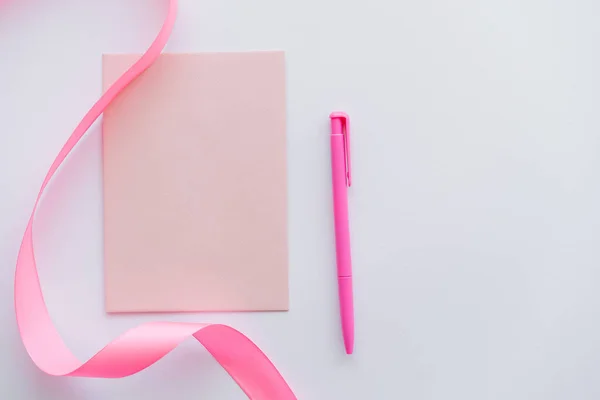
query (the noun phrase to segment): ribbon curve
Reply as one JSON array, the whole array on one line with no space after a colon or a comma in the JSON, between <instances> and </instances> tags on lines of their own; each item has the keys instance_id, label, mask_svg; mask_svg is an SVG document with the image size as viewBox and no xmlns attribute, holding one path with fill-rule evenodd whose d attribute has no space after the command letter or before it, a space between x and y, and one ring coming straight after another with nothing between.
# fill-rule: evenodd
<instances>
[{"instance_id":1,"label":"ribbon curve","mask_svg":"<svg viewBox=\"0 0 600 400\"><path fill-rule=\"evenodd\" d=\"M66 346L52 322L43 298L36 266L33 241L33 221L40 199L47 185L67 156L100 115L122 90L150 66L159 56L167 42L175 22L177 9L177 0L169 0L168 12L162 28L148 49L100 98L86 114L59 152L46 175L38 194L21 243L16 266L14 288L15 313L22 341L30 357L39 368L50 375L107 378L119 378L134 374L152 365L177 346L180 342L192 336L198 340L230 375L251 400L269 399L284 400L295 400L295 396L281 375L263 352L247 337L229 326L218 324L155 322L144 324L127 331L102 349L86 362L79 361Z\"/></svg>"}]
</instances>

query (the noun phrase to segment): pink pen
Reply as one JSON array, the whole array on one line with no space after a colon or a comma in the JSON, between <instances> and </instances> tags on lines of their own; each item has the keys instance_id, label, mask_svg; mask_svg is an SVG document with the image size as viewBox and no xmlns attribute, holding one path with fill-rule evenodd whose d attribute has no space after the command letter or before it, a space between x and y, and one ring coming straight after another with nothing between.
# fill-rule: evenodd
<instances>
[{"instance_id":1,"label":"pink pen","mask_svg":"<svg viewBox=\"0 0 600 400\"><path fill-rule=\"evenodd\" d=\"M330 115L331 123L331 150L333 197L337 268L341 322L346 354L352 354L354 345L354 320L352 274L348 210L347 189L351 184L349 129L349 116L342 112L335 112Z\"/></svg>"}]
</instances>

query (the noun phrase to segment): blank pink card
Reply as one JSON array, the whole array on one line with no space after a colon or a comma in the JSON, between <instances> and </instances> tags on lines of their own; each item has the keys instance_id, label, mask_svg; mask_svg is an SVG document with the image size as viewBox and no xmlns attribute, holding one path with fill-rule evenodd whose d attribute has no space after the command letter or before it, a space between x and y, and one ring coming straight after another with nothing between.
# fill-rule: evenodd
<instances>
[{"instance_id":1,"label":"blank pink card","mask_svg":"<svg viewBox=\"0 0 600 400\"><path fill-rule=\"evenodd\" d=\"M104 227L106 308L108 312L233 311L288 310L288 271L285 76L285 61L283 52L248 52L244 53L165 54L109 106L103 119ZM103 60L103 84L105 91L140 55L104 55Z\"/></svg>"}]
</instances>

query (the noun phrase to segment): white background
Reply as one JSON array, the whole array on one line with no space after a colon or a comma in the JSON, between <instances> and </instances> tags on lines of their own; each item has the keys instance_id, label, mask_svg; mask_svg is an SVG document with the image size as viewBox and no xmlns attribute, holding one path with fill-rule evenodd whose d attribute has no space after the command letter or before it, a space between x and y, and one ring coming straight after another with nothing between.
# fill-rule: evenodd
<instances>
[{"instance_id":1,"label":"white background","mask_svg":"<svg viewBox=\"0 0 600 400\"><path fill-rule=\"evenodd\" d=\"M600 394L600 80L600 4L595 0L556 1L540 0L371 0L367 1L329 0L183 0L168 52L260 50L285 49L287 56L289 165L290 313L108 316L103 312L100 130L96 126L53 182L40 210L36 231L38 266L50 312L66 342L82 360L138 322L161 319L228 323L246 333L271 357L300 399L514 400L597 399ZM243 393L197 342L190 341L146 371L122 381L48 377L35 368L19 340L13 312L13 271L20 239L44 173L77 122L101 93L101 53L142 52L154 37L166 12L166 0L1 0L0 5L0 388L5 399L244 399ZM350 196L356 303L356 354L345 357L338 320L331 207L328 130L328 113L341 108L352 116L354 184Z\"/></svg>"}]
</instances>

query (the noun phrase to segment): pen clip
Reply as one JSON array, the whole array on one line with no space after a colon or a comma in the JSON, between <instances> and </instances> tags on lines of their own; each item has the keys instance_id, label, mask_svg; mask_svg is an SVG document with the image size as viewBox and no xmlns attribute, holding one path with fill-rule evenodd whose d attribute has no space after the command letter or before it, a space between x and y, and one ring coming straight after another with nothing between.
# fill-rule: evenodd
<instances>
[{"instance_id":1,"label":"pen clip","mask_svg":"<svg viewBox=\"0 0 600 400\"><path fill-rule=\"evenodd\" d=\"M333 112L330 116L331 119L340 119L342 124L342 132L344 143L345 166L346 178L347 187L351 187L351 173L350 150L350 126L349 117L346 113L342 112Z\"/></svg>"}]
</instances>

